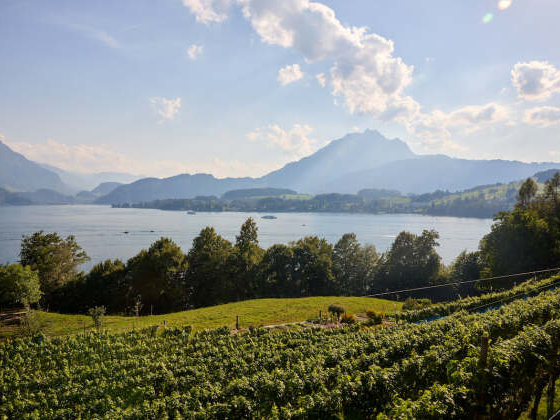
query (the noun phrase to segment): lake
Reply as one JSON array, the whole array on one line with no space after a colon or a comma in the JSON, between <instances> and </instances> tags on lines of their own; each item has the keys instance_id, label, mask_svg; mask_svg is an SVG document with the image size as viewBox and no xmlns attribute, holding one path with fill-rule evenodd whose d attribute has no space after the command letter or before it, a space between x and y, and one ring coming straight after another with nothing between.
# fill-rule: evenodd
<instances>
[{"instance_id":1,"label":"lake","mask_svg":"<svg viewBox=\"0 0 560 420\"><path fill-rule=\"evenodd\" d=\"M141 209L116 209L106 206L84 205L60 206L0 206L0 263L12 263L18 260L21 236L40 230L47 232L57 232L64 236L72 234L92 259L82 267L87 270L94 264L109 258L126 260L162 236L171 237L186 253L190 248L194 237L206 226L213 226L218 233L230 241L234 241L241 225L248 217L253 217L258 224L260 245L266 248L275 243L286 243L310 235L323 237L333 244L345 233L354 232L361 243L374 245L378 251L386 251L398 233L404 230L419 234L424 229L436 229L441 235L438 251L445 263L450 263L463 249L476 250L480 239L491 230L492 219L459 218L401 214L375 215L370 214L326 213L267 213L278 217L273 220L262 219L263 214L256 213L218 212L199 213L192 215L182 212Z\"/></svg>"}]
</instances>

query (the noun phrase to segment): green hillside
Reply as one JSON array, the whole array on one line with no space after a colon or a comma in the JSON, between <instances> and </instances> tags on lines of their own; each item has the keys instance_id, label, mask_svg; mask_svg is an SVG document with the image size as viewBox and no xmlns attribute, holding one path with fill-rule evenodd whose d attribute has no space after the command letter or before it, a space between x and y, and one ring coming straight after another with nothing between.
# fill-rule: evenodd
<instances>
[{"instance_id":1,"label":"green hillside","mask_svg":"<svg viewBox=\"0 0 560 420\"><path fill-rule=\"evenodd\" d=\"M180 326L191 325L194 330L200 330L224 326L235 327L236 315L239 315L240 328L246 328L252 326L271 325L304 321L310 318L317 318L320 310L325 314L329 305L333 303L339 303L350 313L362 313L371 308L386 312L401 308L402 303L379 299L363 297L309 297L307 298L263 299L250 300L161 315L135 317L113 316L105 316L105 326L108 331L120 331L146 327L154 325L161 325L165 322L167 326ZM49 336L72 334L93 329L93 323L91 317L84 315L72 315L42 312L36 312L39 323L43 325L45 334ZM0 332L0 337L8 337L14 335L17 330L13 327L1 327Z\"/></svg>"}]
</instances>

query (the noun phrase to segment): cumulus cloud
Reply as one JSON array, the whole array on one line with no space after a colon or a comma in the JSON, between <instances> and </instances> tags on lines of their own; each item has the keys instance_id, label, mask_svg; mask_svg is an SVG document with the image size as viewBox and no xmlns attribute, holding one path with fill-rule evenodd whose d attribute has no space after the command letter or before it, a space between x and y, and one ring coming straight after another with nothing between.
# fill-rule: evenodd
<instances>
[{"instance_id":1,"label":"cumulus cloud","mask_svg":"<svg viewBox=\"0 0 560 420\"><path fill-rule=\"evenodd\" d=\"M150 101L157 113L161 118L158 122L158 125L162 123L166 120L173 120L178 113L181 106L181 98L179 97L172 99L168 99L161 97L151 97Z\"/></svg>"},{"instance_id":2,"label":"cumulus cloud","mask_svg":"<svg viewBox=\"0 0 560 420\"><path fill-rule=\"evenodd\" d=\"M278 124L271 124L266 127L257 129L247 134L247 138L251 141L262 141L267 142L270 146L281 150L293 158L300 158L313 153L317 140L309 136L313 130L310 126L306 125L295 124L291 129L287 130L282 129Z\"/></svg>"},{"instance_id":3,"label":"cumulus cloud","mask_svg":"<svg viewBox=\"0 0 560 420\"><path fill-rule=\"evenodd\" d=\"M326 77L324 73L320 73L316 75L316 77L317 81L321 87L325 87L326 85Z\"/></svg>"},{"instance_id":4,"label":"cumulus cloud","mask_svg":"<svg viewBox=\"0 0 560 420\"><path fill-rule=\"evenodd\" d=\"M412 80L413 68L396 55L393 41L377 34L367 28L343 24L330 7L317 1L303 0L234 0L263 43L293 50L301 54L307 63L325 63L328 70L315 76L320 86L330 89L335 104L345 106L350 113L366 114L382 121L394 121L401 124L428 149L442 151L466 149L457 140L483 129L497 132L505 126L514 124L509 107L493 103L463 107L451 112L439 110L423 112L421 105L413 98L405 93ZM520 98L527 100L543 100L560 91L560 73L553 65L543 61L516 63L511 73L512 82ZM270 127L251 133L249 137L268 138L278 131ZM281 83L284 78L279 72L278 79ZM216 2L207 1L213 8ZM292 79L285 77L286 83ZM540 126L545 123L539 120Z\"/></svg>"},{"instance_id":5,"label":"cumulus cloud","mask_svg":"<svg viewBox=\"0 0 560 420\"><path fill-rule=\"evenodd\" d=\"M202 54L204 47L203 45L192 44L188 49L187 52L188 56L191 60L195 60Z\"/></svg>"},{"instance_id":6,"label":"cumulus cloud","mask_svg":"<svg viewBox=\"0 0 560 420\"><path fill-rule=\"evenodd\" d=\"M509 120L510 111L508 107L498 104L491 103L481 106L466 106L448 113L438 110L428 113L420 113L413 119L404 123L409 133L422 139L424 148L428 150L453 151L466 150L466 147L460 145L452 140L455 136L464 136L497 123L503 123Z\"/></svg>"},{"instance_id":7,"label":"cumulus cloud","mask_svg":"<svg viewBox=\"0 0 560 420\"><path fill-rule=\"evenodd\" d=\"M195 16L197 22L200 22L208 25L213 22L220 22L227 19L227 13L231 3L231 0L182 0L184 6L186 6Z\"/></svg>"},{"instance_id":8,"label":"cumulus cloud","mask_svg":"<svg viewBox=\"0 0 560 420\"><path fill-rule=\"evenodd\" d=\"M403 90L411 82L412 66L408 66L399 58L393 56L394 47L393 42L373 33L368 33L367 28L345 26L337 18L333 10L324 4L307 0L238 0L244 15L264 43L298 50L308 62L326 61L331 63L329 80L333 95L341 97L350 112L367 113L377 117L390 114L395 115L400 111L410 112L410 106L414 107L411 99L403 100ZM320 77L318 83L327 82L326 78Z\"/></svg>"},{"instance_id":9,"label":"cumulus cloud","mask_svg":"<svg viewBox=\"0 0 560 420\"><path fill-rule=\"evenodd\" d=\"M302 79L304 75L300 68L299 64L294 64L292 65L288 65L284 67L279 70L277 80L284 86L288 84Z\"/></svg>"},{"instance_id":10,"label":"cumulus cloud","mask_svg":"<svg viewBox=\"0 0 560 420\"><path fill-rule=\"evenodd\" d=\"M558 124L560 123L560 107L546 106L536 107L525 111L524 117L523 121L527 124L540 126L542 127L546 127Z\"/></svg>"},{"instance_id":11,"label":"cumulus cloud","mask_svg":"<svg viewBox=\"0 0 560 420\"><path fill-rule=\"evenodd\" d=\"M555 93L560 93L560 71L546 61L532 61L530 62L520 62L515 65L511 73L513 86L517 89L518 96L523 99L529 101L540 101L548 99Z\"/></svg>"}]
</instances>

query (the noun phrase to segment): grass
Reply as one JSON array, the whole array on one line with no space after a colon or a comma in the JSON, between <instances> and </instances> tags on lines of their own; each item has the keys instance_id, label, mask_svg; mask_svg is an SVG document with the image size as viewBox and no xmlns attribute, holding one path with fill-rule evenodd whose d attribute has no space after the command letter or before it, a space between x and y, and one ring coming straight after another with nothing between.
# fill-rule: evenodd
<instances>
[{"instance_id":1,"label":"grass","mask_svg":"<svg viewBox=\"0 0 560 420\"><path fill-rule=\"evenodd\" d=\"M341 304L350 313L364 313L369 308L387 312L402 308L402 303L379 299L363 297L307 297L309 298L257 299L168 314L136 317L112 316L105 316L104 328L114 332L147 327L153 325L161 325L165 322L167 326L175 326L190 325L196 330L226 326L234 328L237 314L239 318L240 328L252 326L269 325L299 322L318 317L320 310L325 315L329 305L333 303ZM55 336L73 334L94 329L92 319L86 315L73 315L42 312L37 311L36 316L46 335ZM17 329L10 327L0 327L0 338L10 337L17 333Z\"/></svg>"}]
</instances>

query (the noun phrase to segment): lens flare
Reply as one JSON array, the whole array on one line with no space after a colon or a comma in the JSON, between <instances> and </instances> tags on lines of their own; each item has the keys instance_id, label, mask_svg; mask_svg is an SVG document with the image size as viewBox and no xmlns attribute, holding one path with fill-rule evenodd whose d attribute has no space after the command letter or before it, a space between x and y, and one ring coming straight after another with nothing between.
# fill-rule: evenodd
<instances>
[{"instance_id":1,"label":"lens flare","mask_svg":"<svg viewBox=\"0 0 560 420\"><path fill-rule=\"evenodd\" d=\"M505 10L509 8L512 4L512 0L500 0L498 4L498 8L501 10Z\"/></svg>"},{"instance_id":2,"label":"lens flare","mask_svg":"<svg viewBox=\"0 0 560 420\"><path fill-rule=\"evenodd\" d=\"M483 24L484 23L488 23L492 21L493 17L494 17L492 13L486 13L482 19Z\"/></svg>"}]
</instances>

